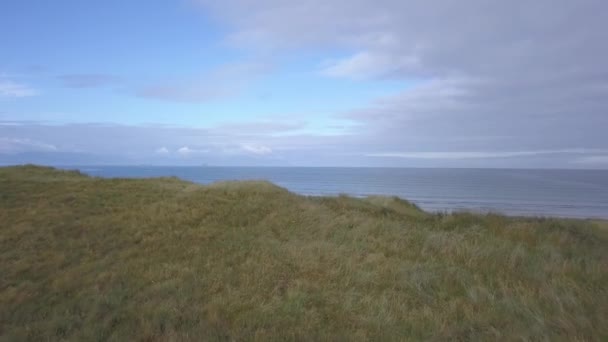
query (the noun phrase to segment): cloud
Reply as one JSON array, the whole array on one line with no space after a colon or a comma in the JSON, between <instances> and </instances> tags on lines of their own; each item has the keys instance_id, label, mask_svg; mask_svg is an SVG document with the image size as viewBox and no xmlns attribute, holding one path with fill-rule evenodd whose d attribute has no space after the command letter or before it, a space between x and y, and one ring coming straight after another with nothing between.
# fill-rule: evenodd
<instances>
[{"instance_id":1,"label":"cloud","mask_svg":"<svg viewBox=\"0 0 608 342\"><path fill-rule=\"evenodd\" d=\"M268 65L261 63L249 62L251 63L236 63L223 65L198 77L194 77L189 76L181 79L171 80L165 80L151 84L145 85L136 90L136 95L141 97L159 100L177 102L194 103L207 102L233 96L237 94L261 73L268 69Z\"/></svg>"},{"instance_id":2,"label":"cloud","mask_svg":"<svg viewBox=\"0 0 608 342\"><path fill-rule=\"evenodd\" d=\"M244 143L242 145L241 143L241 148L245 151L258 155L267 155L273 153L272 149L266 146L258 144Z\"/></svg>"},{"instance_id":3,"label":"cloud","mask_svg":"<svg viewBox=\"0 0 608 342\"><path fill-rule=\"evenodd\" d=\"M168 155L170 153L169 149L168 149L165 147L161 147L157 149L156 148L155 153L162 155Z\"/></svg>"},{"instance_id":4,"label":"cloud","mask_svg":"<svg viewBox=\"0 0 608 342\"><path fill-rule=\"evenodd\" d=\"M190 154L194 152L194 151L187 146L180 147L177 151L178 154L183 155L185 156Z\"/></svg>"},{"instance_id":5,"label":"cloud","mask_svg":"<svg viewBox=\"0 0 608 342\"><path fill-rule=\"evenodd\" d=\"M605 133L608 122L608 46L604 42L608 25L603 14L608 10L608 3L600 0L570 1L566 0L508 1L467 0L448 2L437 0L313 0L298 2L275 0L228 0L224 1L198 0L202 6L233 30L230 41L244 49L274 53L301 51L326 51L334 56L338 53L346 57L320 63L320 71L327 76L364 80L394 79L417 83L395 95L379 98L365 107L337 114L340 118L357 124L356 139L347 141L353 146L381 151L519 151L562 150L576 146L592 149L608 149Z\"/></svg>"},{"instance_id":6,"label":"cloud","mask_svg":"<svg viewBox=\"0 0 608 342\"><path fill-rule=\"evenodd\" d=\"M420 62L413 56L398 56L387 54L382 54L366 51L356 53L348 58L332 62L322 69L322 73L334 77L345 77L355 79L367 79L388 76L390 78L391 74L405 68L412 68Z\"/></svg>"},{"instance_id":7,"label":"cloud","mask_svg":"<svg viewBox=\"0 0 608 342\"><path fill-rule=\"evenodd\" d=\"M548 167L571 168L608 168L607 164L599 164L601 159L592 157L608 155L608 148L587 148L579 147L544 149L500 149L489 147L473 150L467 148L471 143L487 145L488 137L448 136L439 141L437 137L430 137L431 141L423 141L424 137L413 137L410 141L402 137L389 136L379 139L373 134L326 135L306 133L284 135L274 134L271 130L266 134L252 134L246 130L229 132L215 128L202 128L153 125L83 124L59 124L15 121L16 125L0 125L0 163L20 161L47 163L77 164L84 161L91 164L151 164L174 165L261 165L352 166L484 167ZM29 154L22 158L8 159L4 157L39 151L43 154ZM411 142L410 146L396 146L394 140ZM494 137L497 145L512 137ZM449 146L449 149L435 149L435 146Z\"/></svg>"},{"instance_id":8,"label":"cloud","mask_svg":"<svg viewBox=\"0 0 608 342\"><path fill-rule=\"evenodd\" d=\"M184 156L189 156L194 154L205 153L209 153L210 151L209 149L205 148L201 148L195 149L197 148L191 148L187 146L183 146L176 151L179 155Z\"/></svg>"},{"instance_id":9,"label":"cloud","mask_svg":"<svg viewBox=\"0 0 608 342\"><path fill-rule=\"evenodd\" d=\"M193 83L193 84L154 85L145 87L137 91L137 95L141 97L167 101L180 102L204 102L219 99L229 95L224 89L215 88L211 86Z\"/></svg>"},{"instance_id":10,"label":"cloud","mask_svg":"<svg viewBox=\"0 0 608 342\"><path fill-rule=\"evenodd\" d=\"M11 154L23 152L31 152L36 151L53 152L58 150L55 145L35 140L28 138L16 138L0 137L0 153L7 154Z\"/></svg>"},{"instance_id":11,"label":"cloud","mask_svg":"<svg viewBox=\"0 0 608 342\"><path fill-rule=\"evenodd\" d=\"M213 128L218 131L229 134L241 134L245 132L252 135L269 135L290 133L306 127L306 123L301 121L289 121L277 119L277 121L258 121L252 122L230 123L222 124Z\"/></svg>"},{"instance_id":12,"label":"cloud","mask_svg":"<svg viewBox=\"0 0 608 342\"><path fill-rule=\"evenodd\" d=\"M365 154L369 157L405 158L422 159L438 159L442 160L463 159L474 159L497 158L528 157L532 156L558 154L585 154L601 152L608 152L608 151L581 149L565 149L561 150L549 150L527 151L507 151L485 152L464 152L460 151L446 152L386 152ZM589 159L594 157L585 157Z\"/></svg>"},{"instance_id":13,"label":"cloud","mask_svg":"<svg viewBox=\"0 0 608 342\"><path fill-rule=\"evenodd\" d=\"M94 88L106 86L116 84L121 82L120 78L114 75L104 74L65 74L57 77L66 87L73 88Z\"/></svg>"},{"instance_id":14,"label":"cloud","mask_svg":"<svg viewBox=\"0 0 608 342\"><path fill-rule=\"evenodd\" d=\"M575 163L580 164L591 167L608 167L608 154L604 155L599 155L585 156L578 159L574 161Z\"/></svg>"},{"instance_id":15,"label":"cloud","mask_svg":"<svg viewBox=\"0 0 608 342\"><path fill-rule=\"evenodd\" d=\"M27 85L19 83L6 79L0 78L0 98L16 98L29 97L37 95L38 93L37 91Z\"/></svg>"}]
</instances>

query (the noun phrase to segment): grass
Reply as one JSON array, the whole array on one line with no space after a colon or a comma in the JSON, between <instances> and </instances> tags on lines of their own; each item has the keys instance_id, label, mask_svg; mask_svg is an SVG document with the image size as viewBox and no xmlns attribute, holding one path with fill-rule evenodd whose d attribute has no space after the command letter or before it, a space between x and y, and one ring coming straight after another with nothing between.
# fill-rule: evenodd
<instances>
[{"instance_id":1,"label":"grass","mask_svg":"<svg viewBox=\"0 0 608 342\"><path fill-rule=\"evenodd\" d=\"M608 341L608 225L601 221L536 218L511 218L493 214L430 214L399 198L302 197L267 182L226 182L203 186L171 178L143 179L95 179L79 173L32 166L0 168L0 340L159 341L206 340L532 340Z\"/></svg>"}]
</instances>

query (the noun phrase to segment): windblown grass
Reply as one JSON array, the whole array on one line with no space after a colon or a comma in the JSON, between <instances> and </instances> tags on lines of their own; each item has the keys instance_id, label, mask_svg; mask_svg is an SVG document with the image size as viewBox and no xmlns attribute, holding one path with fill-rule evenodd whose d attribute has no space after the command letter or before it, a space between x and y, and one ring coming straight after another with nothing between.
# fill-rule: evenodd
<instances>
[{"instance_id":1,"label":"windblown grass","mask_svg":"<svg viewBox=\"0 0 608 342\"><path fill-rule=\"evenodd\" d=\"M148 340L497 340L608 340L608 228L604 222L534 218L509 218L497 215L451 214L428 214L402 199L382 197L359 199L346 197L318 198L298 196L267 182L228 182L202 186L170 178L137 180L90 178L82 174L32 166L0 168L0 340Z\"/></svg>"}]
</instances>

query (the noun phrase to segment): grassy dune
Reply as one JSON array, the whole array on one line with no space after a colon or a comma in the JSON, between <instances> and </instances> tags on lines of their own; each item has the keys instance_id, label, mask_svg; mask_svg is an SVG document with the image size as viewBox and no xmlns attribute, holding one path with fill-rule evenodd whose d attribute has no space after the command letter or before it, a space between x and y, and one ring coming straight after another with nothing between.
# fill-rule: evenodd
<instances>
[{"instance_id":1,"label":"grassy dune","mask_svg":"<svg viewBox=\"0 0 608 342\"><path fill-rule=\"evenodd\" d=\"M0 168L0 340L115 340L119 341L244 340L580 340L608 341L608 229L604 222L559 219L509 218L497 215L429 214L401 199L382 197L358 199L348 197L320 198L298 196L267 182L228 182L202 186L171 178L137 180L92 178L73 172L32 166Z\"/></svg>"}]
</instances>

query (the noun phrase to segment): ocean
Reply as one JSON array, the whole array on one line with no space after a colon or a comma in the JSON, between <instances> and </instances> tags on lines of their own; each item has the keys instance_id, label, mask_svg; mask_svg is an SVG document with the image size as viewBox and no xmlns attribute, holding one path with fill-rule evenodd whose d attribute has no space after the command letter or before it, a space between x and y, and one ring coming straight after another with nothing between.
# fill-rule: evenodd
<instances>
[{"instance_id":1,"label":"ocean","mask_svg":"<svg viewBox=\"0 0 608 342\"><path fill-rule=\"evenodd\" d=\"M608 218L608 170L547 170L491 169L385 168L325 168L303 167L169 167L147 166L80 166L75 168L89 175L103 177L140 178L146 177L175 176L185 180L203 184L224 180L268 180L295 193L318 196L330 196L345 194L359 197L371 195L386 195L397 196L413 202L428 211L457 211L494 212L510 215L585 218Z\"/></svg>"}]
</instances>

